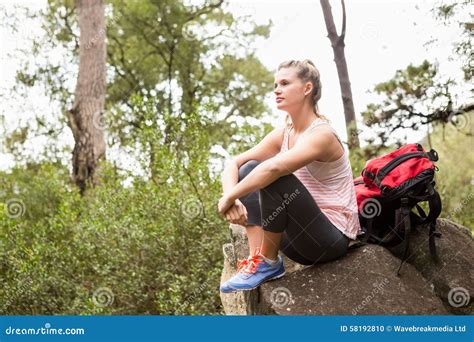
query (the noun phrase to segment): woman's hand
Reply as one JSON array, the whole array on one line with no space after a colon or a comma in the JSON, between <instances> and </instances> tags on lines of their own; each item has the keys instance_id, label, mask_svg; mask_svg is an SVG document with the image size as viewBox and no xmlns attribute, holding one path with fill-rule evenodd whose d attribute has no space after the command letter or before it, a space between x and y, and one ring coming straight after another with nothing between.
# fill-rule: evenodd
<instances>
[{"instance_id":1,"label":"woman's hand","mask_svg":"<svg viewBox=\"0 0 474 342\"><path fill-rule=\"evenodd\" d=\"M237 224L245 226L247 223L247 218L248 220L246 207L242 204L240 200L237 199L234 204L225 214L226 218L230 223Z\"/></svg>"},{"instance_id":2,"label":"woman's hand","mask_svg":"<svg viewBox=\"0 0 474 342\"><path fill-rule=\"evenodd\" d=\"M235 200L229 197L228 195L224 194L220 199L218 203L218 210L220 215L225 216L225 213L234 205L235 201Z\"/></svg>"},{"instance_id":3,"label":"woman's hand","mask_svg":"<svg viewBox=\"0 0 474 342\"><path fill-rule=\"evenodd\" d=\"M245 207L240 200L233 200L225 195L219 200L218 209L219 207L219 213L225 217L230 223L244 225L247 223L247 211Z\"/></svg>"}]
</instances>

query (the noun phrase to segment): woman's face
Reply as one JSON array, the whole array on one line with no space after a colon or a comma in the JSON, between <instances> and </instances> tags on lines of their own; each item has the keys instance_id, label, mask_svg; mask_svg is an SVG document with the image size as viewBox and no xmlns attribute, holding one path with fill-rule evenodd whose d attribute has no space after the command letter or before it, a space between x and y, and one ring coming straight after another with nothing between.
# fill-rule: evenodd
<instances>
[{"instance_id":1,"label":"woman's face","mask_svg":"<svg viewBox=\"0 0 474 342\"><path fill-rule=\"evenodd\" d=\"M295 68L283 68L276 72L275 76L274 93L276 97L277 109L288 111L294 108L301 107L305 99L305 91L308 95L311 91L311 82L304 83L297 75Z\"/></svg>"}]
</instances>

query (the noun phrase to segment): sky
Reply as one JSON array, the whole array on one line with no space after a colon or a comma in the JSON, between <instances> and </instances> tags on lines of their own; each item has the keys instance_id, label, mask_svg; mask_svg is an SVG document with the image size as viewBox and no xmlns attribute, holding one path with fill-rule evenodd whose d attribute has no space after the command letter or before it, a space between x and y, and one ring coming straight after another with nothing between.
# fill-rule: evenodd
<instances>
[{"instance_id":1,"label":"sky","mask_svg":"<svg viewBox=\"0 0 474 342\"><path fill-rule=\"evenodd\" d=\"M439 62L441 72L458 79L462 77L459 64L448 59L453 41L459 36L459 29L454 25L447 27L441 25L434 17L430 11L435 5L435 1L366 1L346 0L347 25L345 43L345 51L356 113L362 112L368 104L378 98L368 92L375 84L391 79L397 69L403 69L410 64L419 64L425 59ZM277 1L265 0L246 1L230 0L225 5L234 15L249 15L258 23L267 23L270 19L273 24L269 39L256 44L256 55L268 69L274 71L280 62L291 59L311 59L319 69L323 87L321 100L319 106L321 112L327 116L342 139L346 139L344 116L338 78L332 49L328 38L320 3L316 0ZM21 23L17 33L13 35L0 28L0 88L8 88L13 84L16 70L20 67L18 61L9 57L16 47L25 47L30 36L39 32L37 24L31 23ZM40 110L48 111L51 105L40 89L33 90L21 105L21 111L12 99L0 102L0 112L7 112L7 124L14 125L20 120L27 120ZM275 127L282 125L285 114L276 109L273 96L270 89L266 101L270 108L272 115L267 118ZM45 5L46 1L19 0L21 1L0 0L0 10L15 3L25 4L32 8L40 8ZM331 1L332 10L336 27L340 33L342 12L340 1ZM3 153L0 145L0 169L9 169L13 164L13 160ZM65 131L61 138L64 144L73 144L72 135ZM409 132L411 141L416 141L422 138L425 132ZM32 149L41 150L41 138L30 144ZM365 131L361 138L371 137L370 131ZM427 45L434 37L439 38L438 42ZM116 152L112 150L108 152L108 159Z\"/></svg>"}]
</instances>

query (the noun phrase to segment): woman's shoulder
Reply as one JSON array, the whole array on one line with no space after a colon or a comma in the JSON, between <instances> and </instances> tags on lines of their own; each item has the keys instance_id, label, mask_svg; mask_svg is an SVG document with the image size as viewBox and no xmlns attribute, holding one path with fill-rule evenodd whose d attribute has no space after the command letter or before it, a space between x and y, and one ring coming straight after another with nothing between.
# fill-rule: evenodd
<instances>
[{"instance_id":1,"label":"woman's shoulder","mask_svg":"<svg viewBox=\"0 0 474 342\"><path fill-rule=\"evenodd\" d=\"M316 139L320 141L324 141L325 146L327 146L327 150L326 155L323 161L334 161L334 155L339 156L336 160L340 158L344 155L345 151L343 144L334 128L329 124L318 124L308 133L311 135L312 139Z\"/></svg>"},{"instance_id":2,"label":"woman's shoulder","mask_svg":"<svg viewBox=\"0 0 474 342\"><path fill-rule=\"evenodd\" d=\"M285 126L279 126L270 131L262 141L266 140L273 145L278 147L278 149L280 149L283 141L284 139L286 129Z\"/></svg>"},{"instance_id":3,"label":"woman's shoulder","mask_svg":"<svg viewBox=\"0 0 474 342\"><path fill-rule=\"evenodd\" d=\"M309 132L316 131L320 133L323 132L327 131L328 132L335 132L335 131L330 122L328 119L321 117L320 117L313 121L312 127L307 131Z\"/></svg>"}]
</instances>

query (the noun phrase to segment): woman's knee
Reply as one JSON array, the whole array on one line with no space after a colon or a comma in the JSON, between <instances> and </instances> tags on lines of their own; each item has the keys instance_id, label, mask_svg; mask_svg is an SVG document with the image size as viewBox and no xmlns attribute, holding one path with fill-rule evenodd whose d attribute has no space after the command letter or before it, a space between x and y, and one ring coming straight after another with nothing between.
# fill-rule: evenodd
<instances>
[{"instance_id":1,"label":"woman's knee","mask_svg":"<svg viewBox=\"0 0 474 342\"><path fill-rule=\"evenodd\" d=\"M297 189L302 189L302 185L295 175L293 174L288 174L283 176L282 176L277 179L273 182L269 184L265 187L265 191L272 191L288 193L296 190Z\"/></svg>"},{"instance_id":2,"label":"woman's knee","mask_svg":"<svg viewBox=\"0 0 474 342\"><path fill-rule=\"evenodd\" d=\"M239 167L239 181L248 175L256 166L260 164L260 161L256 160L250 160L246 162Z\"/></svg>"}]
</instances>

